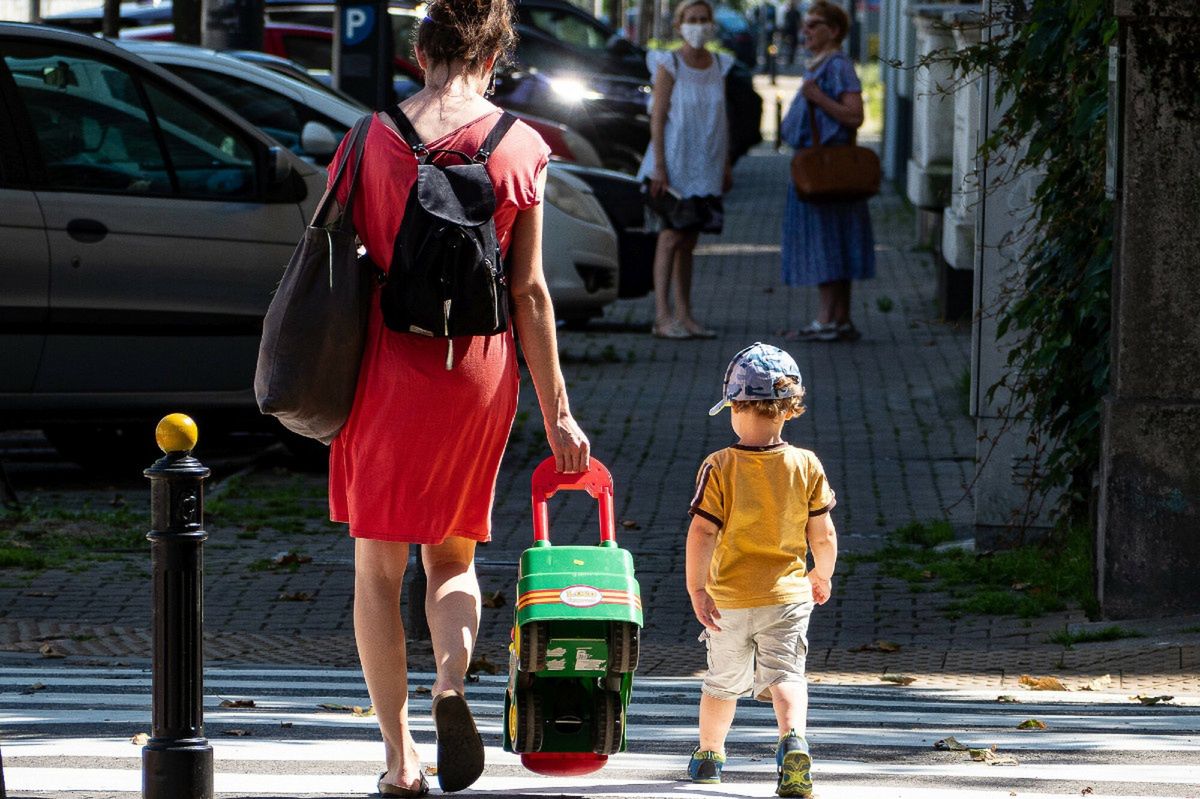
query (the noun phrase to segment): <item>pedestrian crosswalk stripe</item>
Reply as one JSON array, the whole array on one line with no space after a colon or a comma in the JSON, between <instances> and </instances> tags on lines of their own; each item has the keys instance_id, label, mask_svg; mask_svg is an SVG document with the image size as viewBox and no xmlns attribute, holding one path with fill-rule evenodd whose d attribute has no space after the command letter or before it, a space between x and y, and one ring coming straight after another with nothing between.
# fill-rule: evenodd
<instances>
[{"instance_id":1,"label":"pedestrian crosswalk stripe","mask_svg":"<svg viewBox=\"0 0 1200 799\"><path fill-rule=\"evenodd\" d=\"M822 684L810 687L809 740L829 754L815 758L814 771L823 799L919 796L930 799L949 786L973 799L985 799L998 784L1044 786L1067 781L1119 785L1157 786L1151 793L1164 797L1186 785L1183 795L1196 795L1200 776L1191 761L1200 750L1200 714L1192 707L1143 708L1122 695L1093 694L1087 703L1059 696L1024 694L1020 704L997 704L995 692ZM383 754L375 719L318 707L370 705L358 670L218 668L205 671L205 730L214 748L218 791L273 795L370 792ZM15 790L139 792L141 747L130 742L132 733L150 731L150 674L144 669L0 668L0 719L8 788ZM477 789L552 794L568 787L571 794L602 796L634 792L640 797L771 796L775 769L770 753L778 735L770 704L745 701L739 707L729 739L728 786L694 786L678 780L697 734L699 680L692 678L638 678L627 729L630 752L613 756L603 772L563 782L524 772L517 757L498 748L505 677L486 674L467 690L487 751L488 770ZM933 742L950 735L967 745L1033 757L1015 767L995 768L970 761L963 752L933 757ZM429 695L414 692L410 697L411 726L424 763L436 759ZM1048 731L1019 732L1015 725L1033 716L1047 723ZM222 698L254 699L254 709L220 708ZM276 774L262 774L262 763L289 763ZM879 789L878 780L914 787ZM50 760L69 762L69 768L47 768ZM250 733L245 737L225 737L234 728ZM414 673L414 687L433 677ZM1150 753L1151 761L1138 761L1137 753Z\"/></svg>"}]
</instances>

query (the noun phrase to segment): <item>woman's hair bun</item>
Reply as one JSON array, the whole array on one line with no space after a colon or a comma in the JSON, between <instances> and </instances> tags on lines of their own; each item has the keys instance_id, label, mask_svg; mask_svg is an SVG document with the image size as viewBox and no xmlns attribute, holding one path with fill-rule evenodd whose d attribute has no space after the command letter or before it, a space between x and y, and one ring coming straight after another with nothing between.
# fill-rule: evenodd
<instances>
[{"instance_id":1,"label":"woman's hair bun","mask_svg":"<svg viewBox=\"0 0 1200 799\"><path fill-rule=\"evenodd\" d=\"M471 68L479 67L494 54L506 58L515 44L516 36L513 24L513 0L433 0L426 6L426 18L418 25L415 44L430 62L448 64L461 59Z\"/></svg>"}]
</instances>

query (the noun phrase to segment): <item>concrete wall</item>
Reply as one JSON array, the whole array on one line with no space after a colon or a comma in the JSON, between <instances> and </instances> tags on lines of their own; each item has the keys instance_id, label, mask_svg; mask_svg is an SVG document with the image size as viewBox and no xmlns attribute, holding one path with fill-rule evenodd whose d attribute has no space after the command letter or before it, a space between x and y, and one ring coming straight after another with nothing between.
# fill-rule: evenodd
<instances>
[{"instance_id":1,"label":"concrete wall","mask_svg":"<svg viewBox=\"0 0 1200 799\"><path fill-rule=\"evenodd\" d=\"M1111 385L1105 408L1097 545L1098 597L1105 614L1114 618L1196 611L1200 606L1200 379L1200 279L1200 109L1195 108L1196 42L1200 40L1200 7L1192 0L1116 0L1113 7L1120 21L1114 109L1118 109L1117 234L1114 262ZM1165 58L1192 65L1173 73L1163 68Z\"/></svg>"},{"instance_id":2,"label":"concrete wall","mask_svg":"<svg viewBox=\"0 0 1200 799\"><path fill-rule=\"evenodd\" d=\"M1014 174L1011 165L1021 157L1022 151L1005 151L986 163L976 157L974 168L983 191L975 212L974 243L974 310L972 328L971 412L977 419L977 471L975 489L977 543L984 547L1016 543L1023 527L1027 532L1051 525L1044 508L1053 506L1055 497L1038 497L1029 490L1037 455L1028 443L1029 426L1011 417L1009 392L1000 389L989 397L989 390L1009 372L1006 360L1015 340L1011 332L1003 339L996 338L999 319L1022 272L1021 254L1030 243L1032 199L1042 175L1031 172ZM978 136L985 136L994 130L1006 106L997 103L993 77L990 72L981 75ZM1004 0L989 0L983 13L991 19ZM995 32L984 28L981 35L989 37Z\"/></svg>"}]
</instances>

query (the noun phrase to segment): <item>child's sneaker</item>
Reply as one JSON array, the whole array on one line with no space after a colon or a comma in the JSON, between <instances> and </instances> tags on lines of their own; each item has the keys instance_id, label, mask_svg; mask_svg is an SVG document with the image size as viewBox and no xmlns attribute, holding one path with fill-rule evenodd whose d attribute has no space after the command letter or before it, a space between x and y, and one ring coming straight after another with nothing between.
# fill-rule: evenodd
<instances>
[{"instance_id":1,"label":"child's sneaker","mask_svg":"<svg viewBox=\"0 0 1200 799\"><path fill-rule=\"evenodd\" d=\"M808 797L812 795L813 785L811 777L811 759L806 740L794 731L790 731L787 735L780 739L776 754L778 777L776 793L780 796L789 797Z\"/></svg>"},{"instance_id":2,"label":"child's sneaker","mask_svg":"<svg viewBox=\"0 0 1200 799\"><path fill-rule=\"evenodd\" d=\"M716 784L721 783L721 772L726 759L725 756L711 751L700 751L698 746L692 753L688 768L689 777L693 783Z\"/></svg>"}]
</instances>

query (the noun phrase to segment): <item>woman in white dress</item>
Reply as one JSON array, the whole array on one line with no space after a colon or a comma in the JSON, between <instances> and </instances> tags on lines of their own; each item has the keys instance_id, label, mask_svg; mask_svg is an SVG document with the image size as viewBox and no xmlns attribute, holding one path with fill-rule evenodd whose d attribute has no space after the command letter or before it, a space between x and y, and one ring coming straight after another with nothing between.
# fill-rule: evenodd
<instances>
[{"instance_id":1,"label":"woman in white dress","mask_svg":"<svg viewBox=\"0 0 1200 799\"><path fill-rule=\"evenodd\" d=\"M710 0L682 0L674 13L674 27L684 42L677 51L651 51L646 58L653 78L653 103L651 117L651 141L637 177L647 182L651 202L661 210L665 199L669 212L658 214L660 225L654 268L656 314L652 332L657 337L676 339L715 337L716 333L702 326L693 316L690 300L694 251L700 232L720 233L723 225L722 195L732 184L724 78L734 63L731 57L710 52L704 46L716 36Z\"/></svg>"}]
</instances>

